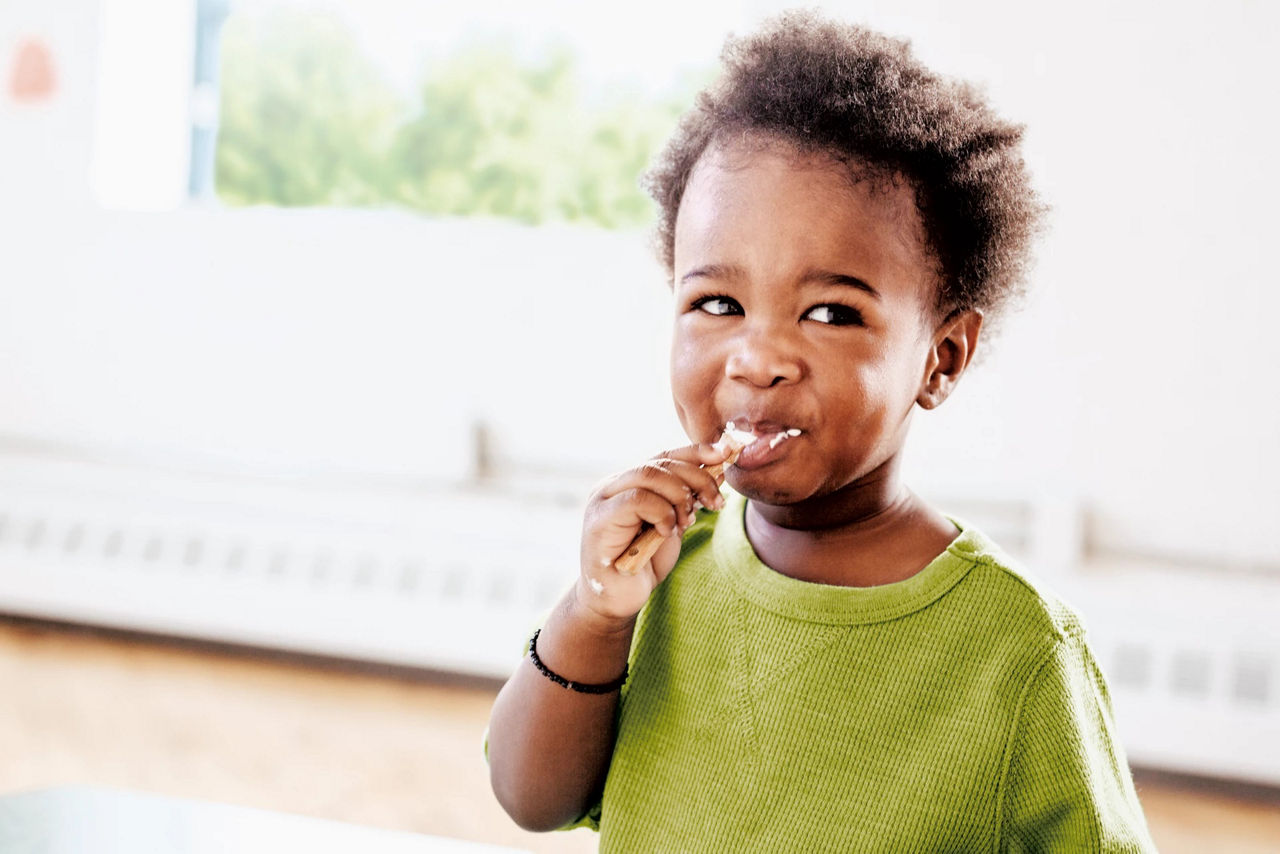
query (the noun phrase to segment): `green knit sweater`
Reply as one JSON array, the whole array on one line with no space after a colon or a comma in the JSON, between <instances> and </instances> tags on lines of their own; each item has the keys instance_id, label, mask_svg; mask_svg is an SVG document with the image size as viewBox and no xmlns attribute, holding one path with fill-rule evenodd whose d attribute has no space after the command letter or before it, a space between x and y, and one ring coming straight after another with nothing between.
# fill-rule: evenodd
<instances>
[{"instance_id":1,"label":"green knit sweater","mask_svg":"<svg viewBox=\"0 0 1280 854\"><path fill-rule=\"evenodd\" d=\"M872 588L844 588L801 582L771 571L757 559L744 533L745 499L732 495L724 512L703 514L686 535L679 565L654 594L636 626L629 682L620 701L619 731L601 804L582 822L599 827L603 852L1083 852L1154 851L1114 727L1108 691L1074 614L1030 581L982 533L967 527L941 556L906 581Z\"/></svg>"}]
</instances>

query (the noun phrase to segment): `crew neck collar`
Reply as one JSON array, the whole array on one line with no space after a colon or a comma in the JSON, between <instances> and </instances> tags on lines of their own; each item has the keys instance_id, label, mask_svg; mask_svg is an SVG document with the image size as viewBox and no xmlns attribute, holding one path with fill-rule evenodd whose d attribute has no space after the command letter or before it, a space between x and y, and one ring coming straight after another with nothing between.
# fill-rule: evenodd
<instances>
[{"instance_id":1,"label":"crew neck collar","mask_svg":"<svg viewBox=\"0 0 1280 854\"><path fill-rule=\"evenodd\" d=\"M979 531L948 515L960 532L945 550L917 573L901 581L870 587L846 587L798 580L782 574L765 565L755 553L746 535L745 522L747 499L735 492L726 489L726 505L720 513L712 539L712 552L721 571L729 577L742 595L756 605L785 617L812 622L834 624L865 624L893 620L922 609L937 600L960 581L990 544Z\"/></svg>"}]
</instances>

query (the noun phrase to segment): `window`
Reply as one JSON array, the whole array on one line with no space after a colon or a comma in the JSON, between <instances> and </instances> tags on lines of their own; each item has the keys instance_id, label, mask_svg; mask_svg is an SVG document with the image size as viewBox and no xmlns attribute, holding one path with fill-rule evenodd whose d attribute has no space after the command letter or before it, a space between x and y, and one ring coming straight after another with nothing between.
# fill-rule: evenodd
<instances>
[{"instance_id":1,"label":"window","mask_svg":"<svg viewBox=\"0 0 1280 854\"><path fill-rule=\"evenodd\" d=\"M566 221L625 227L648 223L652 210L636 179L690 97L710 72L725 31L743 19L742 2L720 0L689 9L672 0L630 10L557 0L534 4L492 0L456 7L395 0L103 0L93 178L99 202L111 209L166 210L197 200L227 205L399 207L434 215L499 217L528 223Z\"/></svg>"},{"instance_id":2,"label":"window","mask_svg":"<svg viewBox=\"0 0 1280 854\"><path fill-rule=\"evenodd\" d=\"M208 157L209 120L197 109L192 151L192 195L213 191L225 205L402 207L432 215L498 217L532 224L564 220L608 227L643 226L652 220L651 205L636 181L713 62L706 50L720 41L724 20L711 20L693 60L648 47L632 56L618 56L622 28L617 11L584 13L580 6L557 16L555 7L492 3L469 20L429 4L341 4L262 2L236 4L223 24L226 0L201 0L197 46L197 93L206 91L219 64L208 58L207 44L221 36L216 156ZM615 42L603 53L598 46L602 35ZM664 26L651 10L646 27Z\"/></svg>"}]
</instances>

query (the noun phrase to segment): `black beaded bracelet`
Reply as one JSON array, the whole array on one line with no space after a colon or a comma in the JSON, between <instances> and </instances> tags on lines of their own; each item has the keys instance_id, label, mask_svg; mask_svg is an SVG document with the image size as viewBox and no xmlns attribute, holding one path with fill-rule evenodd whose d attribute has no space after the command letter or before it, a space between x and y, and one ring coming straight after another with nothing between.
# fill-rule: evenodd
<instances>
[{"instance_id":1,"label":"black beaded bracelet","mask_svg":"<svg viewBox=\"0 0 1280 854\"><path fill-rule=\"evenodd\" d=\"M586 694L607 694L619 689L626 683L630 669L624 665L623 673L611 682L594 684L576 682L566 679L548 668L543 662L536 651L536 642L541 630L535 631L530 641L529 652L531 660L536 669L543 675L560 686L573 691Z\"/></svg>"}]
</instances>

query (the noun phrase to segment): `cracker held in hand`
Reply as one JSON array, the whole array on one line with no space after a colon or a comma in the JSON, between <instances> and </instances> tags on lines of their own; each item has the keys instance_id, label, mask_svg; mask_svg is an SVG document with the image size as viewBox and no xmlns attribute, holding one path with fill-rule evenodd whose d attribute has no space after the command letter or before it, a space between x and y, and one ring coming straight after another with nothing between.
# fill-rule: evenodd
<instances>
[{"instance_id":1,"label":"cracker held in hand","mask_svg":"<svg viewBox=\"0 0 1280 854\"><path fill-rule=\"evenodd\" d=\"M656 528L646 522L641 531L614 564L614 568L622 574L631 575L652 558L665 539ZM734 464L743 449L760 439L754 432L738 429L732 421L728 421L720 438L714 443L714 447L726 453L726 459L721 463L704 467L709 474L719 482L726 468ZM799 434L800 430L790 430L778 434L770 439L771 448L787 438Z\"/></svg>"}]
</instances>

